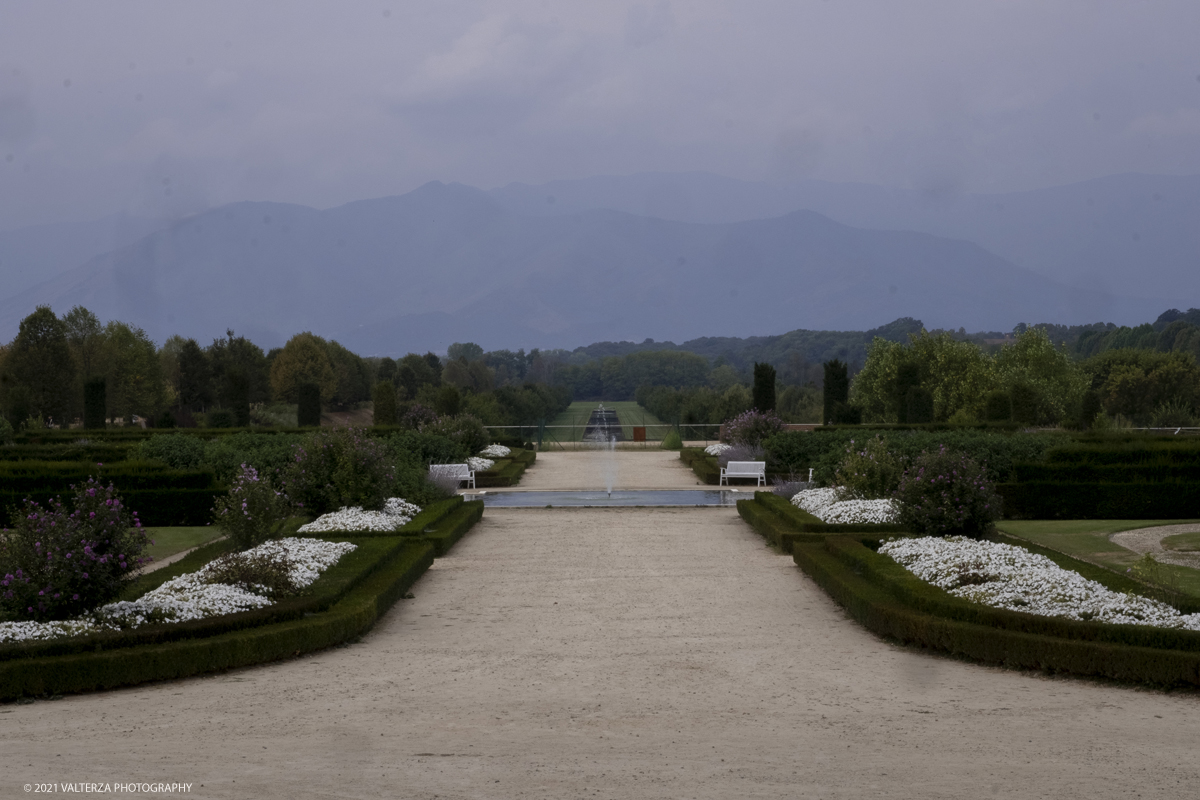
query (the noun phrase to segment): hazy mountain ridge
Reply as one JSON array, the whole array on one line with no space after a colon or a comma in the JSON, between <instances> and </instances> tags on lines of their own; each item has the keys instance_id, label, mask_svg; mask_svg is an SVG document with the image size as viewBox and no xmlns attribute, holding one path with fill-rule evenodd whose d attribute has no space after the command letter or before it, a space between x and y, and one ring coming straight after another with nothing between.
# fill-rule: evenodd
<instances>
[{"instance_id":1,"label":"hazy mountain ridge","mask_svg":"<svg viewBox=\"0 0 1200 800\"><path fill-rule=\"evenodd\" d=\"M603 207L681 221L717 223L779 216L800 209L811 209L847 225L875 229L921 231L939 236L969 240L1010 261L1058 282L1125 295L1162 298L1181 292L1196 298L1200 292L1200 176L1125 174L1030 191L988 195L961 194L953 191L925 192L864 184L805 181L782 185L741 181L707 173L644 173L627 176L606 176L536 185L514 184L491 190L491 194L512 210L527 214L550 215Z\"/></svg>"},{"instance_id":2,"label":"hazy mountain ridge","mask_svg":"<svg viewBox=\"0 0 1200 800\"><path fill-rule=\"evenodd\" d=\"M0 336L11 339L21 318L42 302L61 312L79 302L102 316L141 325L158 341L175 332L205 341L231 328L267 346L280 344L296 331L313 330L368 355L444 348L452 341L476 340L493 347L572 347L602 340L689 339L718 333L730 336L767 335L796 329L867 330L897 317L919 317L932 327L1009 330L1018 322L1153 319L1164 303L1132 301L1089 290L1073 290L1010 264L973 243L908 231L869 230L847 226L813 211L796 211L779 217L720 224L689 223L600 209L541 216L515 213L489 193L466 186L434 182L401 196L356 202L323 211L283 203L241 202L195 215L0 303Z\"/></svg>"}]
</instances>

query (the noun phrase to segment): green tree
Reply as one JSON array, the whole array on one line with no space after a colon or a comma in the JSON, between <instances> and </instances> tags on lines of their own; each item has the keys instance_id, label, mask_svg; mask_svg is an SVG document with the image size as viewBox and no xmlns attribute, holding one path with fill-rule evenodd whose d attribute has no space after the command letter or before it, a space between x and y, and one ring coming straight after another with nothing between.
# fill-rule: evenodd
<instances>
[{"instance_id":1,"label":"green tree","mask_svg":"<svg viewBox=\"0 0 1200 800\"><path fill-rule=\"evenodd\" d=\"M484 350L480 345L471 342L463 343L456 342L450 345L447 351L447 359L450 361L461 360L469 362L484 358Z\"/></svg>"},{"instance_id":2,"label":"green tree","mask_svg":"<svg viewBox=\"0 0 1200 800\"><path fill-rule=\"evenodd\" d=\"M213 401L212 382L212 371L209 357L194 339L186 339L181 344L177 358L178 370L177 397L178 405L194 411L202 410ZM247 384L247 392L249 388L244 371L235 368L225 370L227 376L237 372Z\"/></svg>"},{"instance_id":3,"label":"green tree","mask_svg":"<svg viewBox=\"0 0 1200 800\"><path fill-rule=\"evenodd\" d=\"M271 365L270 378L275 397L286 402L297 402L300 384L311 383L317 385L321 398L332 397L338 386L337 376L330 361L324 340L310 332L304 332L295 335L289 340Z\"/></svg>"},{"instance_id":4,"label":"green tree","mask_svg":"<svg viewBox=\"0 0 1200 800\"><path fill-rule=\"evenodd\" d=\"M847 365L839 359L834 359L824 363L823 412L823 422L828 425L838 423L839 409L847 405L849 398L849 382Z\"/></svg>"},{"instance_id":5,"label":"green tree","mask_svg":"<svg viewBox=\"0 0 1200 800\"><path fill-rule=\"evenodd\" d=\"M1013 344L1003 346L995 358L996 379L999 387L1011 393L1018 384L1027 384L1039 398L1038 422L1056 423L1071 417L1076 410L1089 383L1086 373L1071 358L1064 347L1055 347L1044 330L1034 328L1019 334ZM1017 396L1013 395L1015 416Z\"/></svg>"},{"instance_id":6,"label":"green tree","mask_svg":"<svg viewBox=\"0 0 1200 800\"><path fill-rule=\"evenodd\" d=\"M753 407L757 410L764 413L775 410L776 404L776 369L769 364L755 362L753 370Z\"/></svg>"},{"instance_id":7,"label":"green tree","mask_svg":"<svg viewBox=\"0 0 1200 800\"><path fill-rule=\"evenodd\" d=\"M376 385L373 391L373 417L375 426L386 426L395 425L397 420L396 388L390 381L381 380Z\"/></svg>"},{"instance_id":8,"label":"green tree","mask_svg":"<svg viewBox=\"0 0 1200 800\"><path fill-rule=\"evenodd\" d=\"M15 428L29 415L39 415L60 424L66 424L75 384L75 365L68 342L66 325L53 313L49 306L41 306L21 321L18 333L5 360L6 393L10 420ZM22 414L22 419L11 419L17 414Z\"/></svg>"},{"instance_id":9,"label":"green tree","mask_svg":"<svg viewBox=\"0 0 1200 800\"><path fill-rule=\"evenodd\" d=\"M107 383L108 414L112 419L123 418L131 422L134 414L152 418L164 407L166 396L166 387L162 374L157 348L143 329L118 321L110 321L105 327L105 341L100 360Z\"/></svg>"}]
</instances>

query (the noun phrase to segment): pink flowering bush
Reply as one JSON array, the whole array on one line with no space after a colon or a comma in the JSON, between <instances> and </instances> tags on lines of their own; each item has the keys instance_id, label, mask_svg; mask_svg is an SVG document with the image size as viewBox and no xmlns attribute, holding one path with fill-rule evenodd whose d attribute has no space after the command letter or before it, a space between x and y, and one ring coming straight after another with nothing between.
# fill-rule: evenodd
<instances>
[{"instance_id":1,"label":"pink flowering bush","mask_svg":"<svg viewBox=\"0 0 1200 800\"><path fill-rule=\"evenodd\" d=\"M286 520L293 513L293 503L283 491L275 486L267 475L259 473L253 466L243 463L233 481L228 495L218 498L214 510L214 516L218 524L229 536L240 550L247 550L279 535Z\"/></svg>"},{"instance_id":2,"label":"pink flowering bush","mask_svg":"<svg viewBox=\"0 0 1200 800\"><path fill-rule=\"evenodd\" d=\"M764 439L784 430L785 426L781 418L772 411L762 412L755 410L749 410L727 421L722 428L724 442L737 445L760 446Z\"/></svg>"},{"instance_id":3,"label":"pink flowering bush","mask_svg":"<svg viewBox=\"0 0 1200 800\"><path fill-rule=\"evenodd\" d=\"M898 521L925 535L962 535L978 537L988 530L1001 511L1001 501L987 477L985 468L965 454L948 452L944 446L936 452L923 451L901 477L894 496L900 505Z\"/></svg>"},{"instance_id":4,"label":"pink flowering bush","mask_svg":"<svg viewBox=\"0 0 1200 800\"><path fill-rule=\"evenodd\" d=\"M68 619L115 599L141 565L151 560L142 554L150 542L135 514L126 508L112 485L105 487L92 477L84 484L71 487L74 492L70 511L58 497L43 507L27 499L13 527L0 534L0 619L43 621Z\"/></svg>"},{"instance_id":5,"label":"pink flowering bush","mask_svg":"<svg viewBox=\"0 0 1200 800\"><path fill-rule=\"evenodd\" d=\"M359 428L345 427L325 429L312 433L293 449L293 461L285 472L287 491L307 515L318 516L344 507L357 506L367 510L379 510L392 494L396 479L394 463L385 445Z\"/></svg>"}]
</instances>

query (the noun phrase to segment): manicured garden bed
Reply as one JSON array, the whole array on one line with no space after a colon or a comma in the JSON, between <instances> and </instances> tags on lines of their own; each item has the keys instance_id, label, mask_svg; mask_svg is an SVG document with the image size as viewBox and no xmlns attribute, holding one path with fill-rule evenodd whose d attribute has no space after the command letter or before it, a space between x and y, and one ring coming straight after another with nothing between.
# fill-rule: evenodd
<instances>
[{"instance_id":1,"label":"manicured garden bed","mask_svg":"<svg viewBox=\"0 0 1200 800\"><path fill-rule=\"evenodd\" d=\"M760 491L753 500L738 501L739 514L775 546L792 554L795 563L858 621L873 632L898 641L981 662L1160 685L1200 685L1200 632L1140 625L1112 624L1030 614L971 602L918 578L889 556L876 552L884 540L902 533L891 526L861 526L857 531L821 523L782 498ZM1151 588L1125 575L998 533L992 540L1019 545L1115 592L1152 594ZM1200 602L1184 601L1175 605L1183 614L1200 612Z\"/></svg>"},{"instance_id":2,"label":"manicured garden bed","mask_svg":"<svg viewBox=\"0 0 1200 800\"><path fill-rule=\"evenodd\" d=\"M523 473L536 460L536 452L532 450L513 448L509 456L494 459L494 465L488 470L476 473L476 488L510 487L518 484Z\"/></svg>"},{"instance_id":3,"label":"manicured garden bed","mask_svg":"<svg viewBox=\"0 0 1200 800\"><path fill-rule=\"evenodd\" d=\"M364 634L395 601L402 597L438 555L444 554L482 515L482 502L464 503L461 497L431 505L398 532L374 534L324 532L313 536L328 541L350 541L358 547L327 570L302 596L280 600L264 608L168 625L148 625L130 630L0 647L0 700L110 688L155 680L170 679L286 658L334 645ZM178 576L192 572L233 548L228 539L203 546L174 564L144 576L123 594L129 600Z\"/></svg>"}]
</instances>

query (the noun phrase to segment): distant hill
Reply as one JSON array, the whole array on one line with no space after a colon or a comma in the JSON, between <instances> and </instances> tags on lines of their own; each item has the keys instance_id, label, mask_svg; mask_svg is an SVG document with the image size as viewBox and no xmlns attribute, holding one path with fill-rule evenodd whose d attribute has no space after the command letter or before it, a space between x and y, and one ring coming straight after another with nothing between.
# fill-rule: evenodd
<instances>
[{"instance_id":1,"label":"distant hill","mask_svg":"<svg viewBox=\"0 0 1200 800\"><path fill-rule=\"evenodd\" d=\"M55 277L95 257L129 245L166 226L167 221L116 214L94 221L47 224L0 232L0 297L10 297Z\"/></svg>"},{"instance_id":2,"label":"distant hill","mask_svg":"<svg viewBox=\"0 0 1200 800\"><path fill-rule=\"evenodd\" d=\"M548 217L517 213L484 191L433 182L403 196L360 201L324 211L280 203L237 203L197 215L88 262L0 303L0 338L11 339L21 318L42 302L61 312L78 302L105 318L140 324L158 341L175 332L205 341L231 328L266 346L280 344L297 331L312 330L367 355L443 349L453 341L476 341L488 348L570 347L603 340L690 339L714 333L745 338L792 330L867 330L898 317L918 317L931 327L1009 330L1017 323L1053 320L1065 323L1153 318L1166 304L1063 286L1010 263L975 244L921 233L854 228L810 210L734 223L686 223L602 209Z\"/></svg>"},{"instance_id":3,"label":"distant hill","mask_svg":"<svg viewBox=\"0 0 1200 800\"><path fill-rule=\"evenodd\" d=\"M1181 295L1196 301L1200 293L1200 176L1116 175L1070 185L1016 193L981 195L916 191L870 185L808 181L783 185L740 181L706 173L644 173L628 176L605 176L536 185L512 184L490 192L508 208L523 214L552 215L604 208L680 221L718 223L780 216L796 210L813 210L848 225L874 229L910 230L972 241L999 256L1054 281L1124 296L1170 299Z\"/></svg>"}]
</instances>

